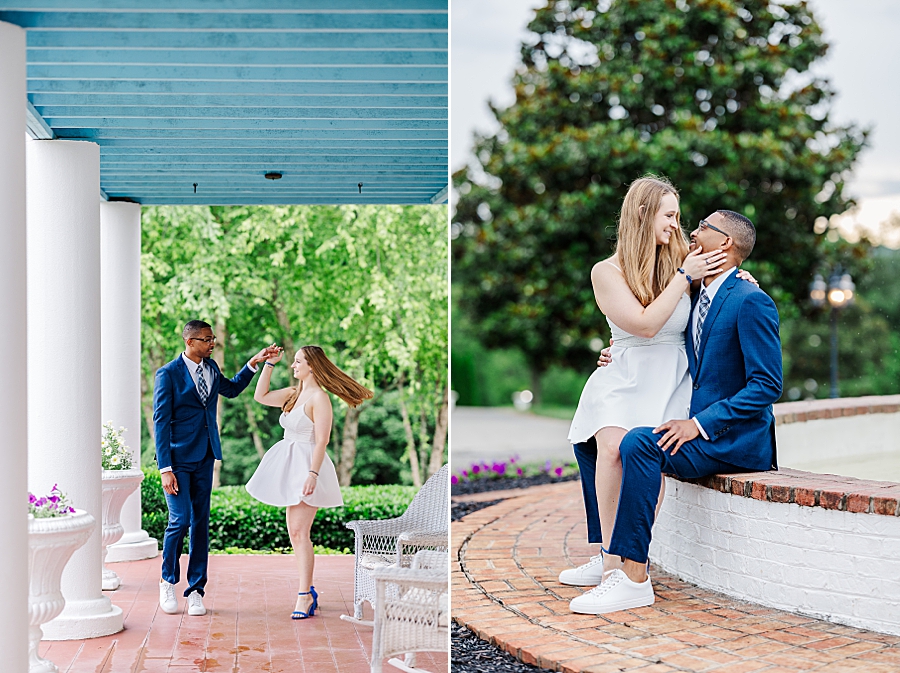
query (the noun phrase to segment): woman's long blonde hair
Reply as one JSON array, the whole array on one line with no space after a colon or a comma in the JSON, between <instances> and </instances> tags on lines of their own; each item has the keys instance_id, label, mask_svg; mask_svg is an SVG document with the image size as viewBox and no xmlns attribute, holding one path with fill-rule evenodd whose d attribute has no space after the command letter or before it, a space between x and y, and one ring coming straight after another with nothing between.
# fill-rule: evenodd
<instances>
[{"instance_id":1,"label":"woman's long blonde hair","mask_svg":"<svg viewBox=\"0 0 900 673\"><path fill-rule=\"evenodd\" d=\"M311 369L317 383L323 388L336 395L352 407L356 407L366 400L374 397L373 392L357 382L331 362L319 346L309 345L300 348ZM291 412L303 388L303 382L299 381L291 395L282 407L284 412Z\"/></svg>"},{"instance_id":2,"label":"woman's long blonde hair","mask_svg":"<svg viewBox=\"0 0 900 673\"><path fill-rule=\"evenodd\" d=\"M643 306L650 304L665 288L689 252L689 245L680 224L680 212L676 212L677 231L673 232L668 245L657 245L653 222L664 196L669 193L679 198L677 190L666 178L647 174L631 184L623 202L618 225L618 239L616 249L624 277L630 289Z\"/></svg>"}]
</instances>

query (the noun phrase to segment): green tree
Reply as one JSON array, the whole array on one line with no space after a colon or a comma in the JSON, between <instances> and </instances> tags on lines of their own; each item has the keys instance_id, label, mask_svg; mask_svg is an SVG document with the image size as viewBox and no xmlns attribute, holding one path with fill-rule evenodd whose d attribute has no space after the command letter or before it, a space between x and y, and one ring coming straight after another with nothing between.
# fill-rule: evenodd
<instances>
[{"instance_id":1,"label":"green tree","mask_svg":"<svg viewBox=\"0 0 900 673\"><path fill-rule=\"evenodd\" d=\"M461 287L460 304L478 327L484 346L521 348L533 369L534 382L553 363L583 367L592 361L589 339L607 333L592 297L588 273L593 264L613 252L617 212L629 183L646 172L665 174L681 189L683 222L688 230L713 209L740 210L756 222L759 242L747 265L784 310L800 310L821 254L815 223L853 205L843 188L867 134L854 126L836 126L829 118L831 86L809 74L810 66L827 52L821 30L806 2L783 5L760 0L607 0L600 2L560 0L538 9L529 27L535 37L522 45L522 64L514 78L516 102L506 110L493 110L502 129L491 137L475 138L476 163L453 176L459 197L453 231L454 283Z\"/></svg>"},{"instance_id":2,"label":"green tree","mask_svg":"<svg viewBox=\"0 0 900 673\"><path fill-rule=\"evenodd\" d=\"M154 371L181 350L180 330L185 320L195 317L211 321L220 340L215 356L225 372L237 371L263 344L277 342L291 354L303 344L321 344L340 367L376 391L377 398L390 390L421 389L414 424L437 443L447 430L440 394L441 382L447 383L447 261L446 210L440 207L283 207L148 208L143 212L143 270L144 413L151 433L152 391ZM375 447L360 467L362 479L383 479L402 472L396 462L405 452L398 403L376 400L353 410L338 402L332 445L343 483L348 484L354 475L361 414L372 407L373 417L362 422L363 430L379 439L363 438L362 448ZM220 405L220 424L226 461L224 482L243 483L271 443L279 438L278 413L253 403L250 392ZM273 386L292 385L285 366L276 371ZM394 470L383 469L384 457L397 449ZM409 474L414 484L422 480L419 470ZM418 465L418 455L406 459Z\"/></svg>"}]
</instances>

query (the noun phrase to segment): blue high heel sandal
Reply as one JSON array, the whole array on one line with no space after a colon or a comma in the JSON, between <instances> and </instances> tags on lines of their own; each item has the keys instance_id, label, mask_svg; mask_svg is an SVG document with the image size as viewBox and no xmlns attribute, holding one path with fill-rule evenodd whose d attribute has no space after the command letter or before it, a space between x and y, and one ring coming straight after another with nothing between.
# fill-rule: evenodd
<instances>
[{"instance_id":1,"label":"blue high heel sandal","mask_svg":"<svg viewBox=\"0 0 900 673\"><path fill-rule=\"evenodd\" d=\"M317 605L316 599L317 597L311 586L311 592L297 592L300 596L313 594L313 602L310 606L308 612L300 611L296 610L291 613L291 619L295 620L304 619L314 616Z\"/></svg>"},{"instance_id":2,"label":"blue high heel sandal","mask_svg":"<svg viewBox=\"0 0 900 673\"><path fill-rule=\"evenodd\" d=\"M315 590L314 586L310 585L310 592L313 597L313 601L312 608L314 610L318 609L318 594Z\"/></svg>"}]
</instances>

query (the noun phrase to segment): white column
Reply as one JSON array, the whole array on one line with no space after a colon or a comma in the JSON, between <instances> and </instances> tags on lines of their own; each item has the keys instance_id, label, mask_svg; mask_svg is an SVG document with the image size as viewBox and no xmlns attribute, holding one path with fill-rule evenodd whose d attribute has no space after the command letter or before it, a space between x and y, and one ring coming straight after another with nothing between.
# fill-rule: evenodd
<instances>
[{"instance_id":1,"label":"white column","mask_svg":"<svg viewBox=\"0 0 900 673\"><path fill-rule=\"evenodd\" d=\"M29 461L27 482L31 491L45 493L57 482L76 507L85 510L96 518L95 529L87 543L74 554L63 572L62 591L67 603L60 616L43 626L45 640L62 640L88 638L115 633L123 629L122 611L101 592L101 460L100 221L99 146L94 143L56 140L37 140L26 143L28 326L29 355L28 402Z\"/></svg>"},{"instance_id":2,"label":"white column","mask_svg":"<svg viewBox=\"0 0 900 673\"><path fill-rule=\"evenodd\" d=\"M141 225L141 208L139 204L120 202L100 202L101 267L101 415L104 422L111 421L116 428L125 426L125 442L132 450L133 466L139 469L141 456L141 391L140 387L141 347L141 291L140 287ZM122 509L121 519L125 532L120 541L109 547L107 562L128 561L157 557L158 543L141 528L141 496L139 488L128 499Z\"/></svg>"},{"instance_id":3,"label":"white column","mask_svg":"<svg viewBox=\"0 0 900 673\"><path fill-rule=\"evenodd\" d=\"M25 189L26 71L25 31L17 26L0 21L0 314L3 324L0 334L0 358L12 367L0 381L0 426L3 430L0 448L5 476L0 496L0 572L6 590L0 604L0 649L3 669L18 673L28 670L28 547L26 510L27 446L27 398L25 394L27 358L26 309L26 212Z\"/></svg>"}]
</instances>

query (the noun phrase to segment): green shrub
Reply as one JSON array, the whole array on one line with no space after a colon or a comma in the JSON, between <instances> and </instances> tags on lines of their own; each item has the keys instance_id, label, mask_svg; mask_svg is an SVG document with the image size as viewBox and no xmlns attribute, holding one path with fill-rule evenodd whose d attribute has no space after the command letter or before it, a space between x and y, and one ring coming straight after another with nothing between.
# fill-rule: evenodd
<instances>
[{"instance_id":1,"label":"green shrub","mask_svg":"<svg viewBox=\"0 0 900 673\"><path fill-rule=\"evenodd\" d=\"M227 486L213 491L211 501L210 530L210 548L214 550L233 548L260 550L274 550L291 546L285 523L285 509L264 504L253 499L242 486ZM395 485L342 487L343 507L319 509L313 524L311 534L314 544L333 549L354 548L353 532L343 526L345 522L362 519L384 519L399 516L405 511L417 491L414 487ZM168 515L158 471L145 468L145 479L142 485L143 528L153 537L162 542Z\"/></svg>"}]
</instances>

